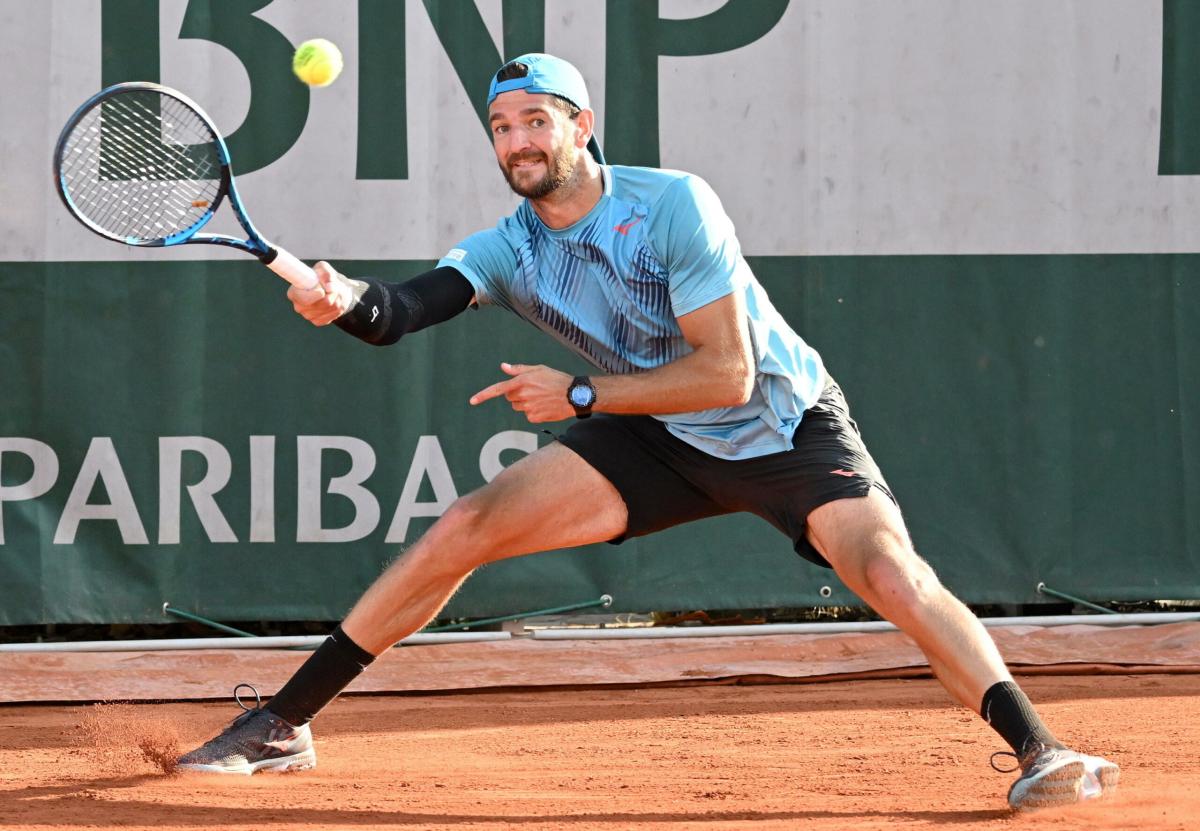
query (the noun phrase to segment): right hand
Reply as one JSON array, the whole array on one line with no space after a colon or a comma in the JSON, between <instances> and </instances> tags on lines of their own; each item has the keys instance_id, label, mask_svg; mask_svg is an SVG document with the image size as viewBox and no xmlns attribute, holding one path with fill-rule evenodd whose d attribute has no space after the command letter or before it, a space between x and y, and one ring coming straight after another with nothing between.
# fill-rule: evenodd
<instances>
[{"instance_id":1,"label":"right hand","mask_svg":"<svg viewBox=\"0 0 1200 831\"><path fill-rule=\"evenodd\" d=\"M342 275L326 262L322 261L314 264L313 269L317 276L321 293L316 289L303 289L293 286L288 289L287 296L297 313L316 326L325 326L340 317L353 306L356 300L350 280Z\"/></svg>"}]
</instances>

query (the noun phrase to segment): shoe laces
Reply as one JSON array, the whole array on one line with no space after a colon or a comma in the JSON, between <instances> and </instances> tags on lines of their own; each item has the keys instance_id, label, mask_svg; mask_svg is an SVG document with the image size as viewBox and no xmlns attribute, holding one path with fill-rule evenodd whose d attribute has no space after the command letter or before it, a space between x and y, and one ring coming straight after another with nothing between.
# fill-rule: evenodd
<instances>
[{"instance_id":1,"label":"shoe laces","mask_svg":"<svg viewBox=\"0 0 1200 831\"><path fill-rule=\"evenodd\" d=\"M992 768L999 773L1011 773L1020 768L1020 758L1016 753L1009 751L998 751L992 754L989 761ZM1014 762L1011 766L1001 767L997 762L997 757L1004 758L1011 758Z\"/></svg>"},{"instance_id":2,"label":"shoe laces","mask_svg":"<svg viewBox=\"0 0 1200 831\"><path fill-rule=\"evenodd\" d=\"M1030 740L1020 754L1010 751L997 751L990 756L990 766L999 773L1012 773L1019 769L1025 770L1041 753L1052 748L1036 740ZM1015 763L1011 766L1000 767L997 762L997 757L1011 759Z\"/></svg>"},{"instance_id":3,"label":"shoe laces","mask_svg":"<svg viewBox=\"0 0 1200 831\"><path fill-rule=\"evenodd\" d=\"M254 685L246 683L240 683L234 689L233 696L235 701L244 712L235 718L227 725L218 738L234 733L248 720L259 714L268 714L262 704L261 697ZM247 689L255 696L255 703L253 707L247 705L243 699L241 691L243 687Z\"/></svg>"},{"instance_id":4,"label":"shoe laces","mask_svg":"<svg viewBox=\"0 0 1200 831\"><path fill-rule=\"evenodd\" d=\"M244 711L251 712L262 710L263 708L260 694L255 687L251 684L243 682L235 686L233 693L234 700ZM244 688L248 689L254 695L255 701L254 707L249 707L243 702L240 691Z\"/></svg>"}]
</instances>

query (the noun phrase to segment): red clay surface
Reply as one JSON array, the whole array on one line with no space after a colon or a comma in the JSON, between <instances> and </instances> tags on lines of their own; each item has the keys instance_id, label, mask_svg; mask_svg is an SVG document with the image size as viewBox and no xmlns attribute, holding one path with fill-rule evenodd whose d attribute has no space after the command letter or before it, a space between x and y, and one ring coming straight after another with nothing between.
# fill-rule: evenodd
<instances>
[{"instance_id":1,"label":"red clay surface","mask_svg":"<svg viewBox=\"0 0 1200 831\"><path fill-rule=\"evenodd\" d=\"M1117 676L1025 678L1021 681L1061 739L1122 764L1122 785L1115 799L1021 817L1007 811L1004 798L1011 777L992 772L987 758L1003 744L976 716L954 707L932 680L859 681L796 685L518 691L458 695L350 696L335 703L315 723L320 766L311 772L245 777L166 774L137 748L159 757L177 741L187 748L213 735L237 710L232 704L138 704L100 712L86 706L0 706L0 828L291 829L657 829L666 828L857 829L904 828L1191 829L1200 813L1200 675ZM109 742L96 735L97 722L117 738Z\"/></svg>"}]
</instances>

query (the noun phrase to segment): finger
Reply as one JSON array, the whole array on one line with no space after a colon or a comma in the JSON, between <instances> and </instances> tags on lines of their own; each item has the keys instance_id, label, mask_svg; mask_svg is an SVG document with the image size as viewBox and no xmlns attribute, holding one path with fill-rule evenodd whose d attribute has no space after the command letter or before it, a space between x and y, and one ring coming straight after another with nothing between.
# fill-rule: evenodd
<instances>
[{"instance_id":1,"label":"finger","mask_svg":"<svg viewBox=\"0 0 1200 831\"><path fill-rule=\"evenodd\" d=\"M325 326L330 324L340 316L336 312L318 314L308 319L310 322L317 326Z\"/></svg>"},{"instance_id":2,"label":"finger","mask_svg":"<svg viewBox=\"0 0 1200 831\"><path fill-rule=\"evenodd\" d=\"M500 365L501 369L507 374L515 376L529 371L532 367L526 365L516 364L511 364L503 361Z\"/></svg>"},{"instance_id":3,"label":"finger","mask_svg":"<svg viewBox=\"0 0 1200 831\"><path fill-rule=\"evenodd\" d=\"M492 385L478 392L469 399L469 404L476 405L504 394L508 391L511 382L507 381L503 381Z\"/></svg>"},{"instance_id":4,"label":"finger","mask_svg":"<svg viewBox=\"0 0 1200 831\"><path fill-rule=\"evenodd\" d=\"M329 296L326 290L319 285L310 289L301 288L293 285L288 290L287 295L288 299L292 302L297 311L300 311L300 307L310 306Z\"/></svg>"},{"instance_id":5,"label":"finger","mask_svg":"<svg viewBox=\"0 0 1200 831\"><path fill-rule=\"evenodd\" d=\"M327 261L319 261L313 267L320 285L327 292L338 282L339 274Z\"/></svg>"},{"instance_id":6,"label":"finger","mask_svg":"<svg viewBox=\"0 0 1200 831\"><path fill-rule=\"evenodd\" d=\"M329 315L323 312L314 310L310 307L305 307L297 306L296 310L306 321L316 326L323 326L330 322Z\"/></svg>"}]
</instances>

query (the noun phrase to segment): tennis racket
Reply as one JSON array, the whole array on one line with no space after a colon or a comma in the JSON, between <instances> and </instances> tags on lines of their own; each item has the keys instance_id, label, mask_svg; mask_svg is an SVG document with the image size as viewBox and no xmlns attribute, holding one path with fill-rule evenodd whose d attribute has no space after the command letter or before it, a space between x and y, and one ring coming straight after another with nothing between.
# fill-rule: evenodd
<instances>
[{"instance_id":1,"label":"tennis racket","mask_svg":"<svg viewBox=\"0 0 1200 831\"><path fill-rule=\"evenodd\" d=\"M235 187L227 146L210 118L196 104L178 91L146 81L112 85L88 99L68 120L54 148L54 174L59 195L70 213L89 229L106 238L137 247L163 247L196 243L221 245L251 253L287 282L307 290L320 290L314 271L288 252L268 242L251 223ZM247 238L200 233L226 197Z\"/></svg>"}]
</instances>

